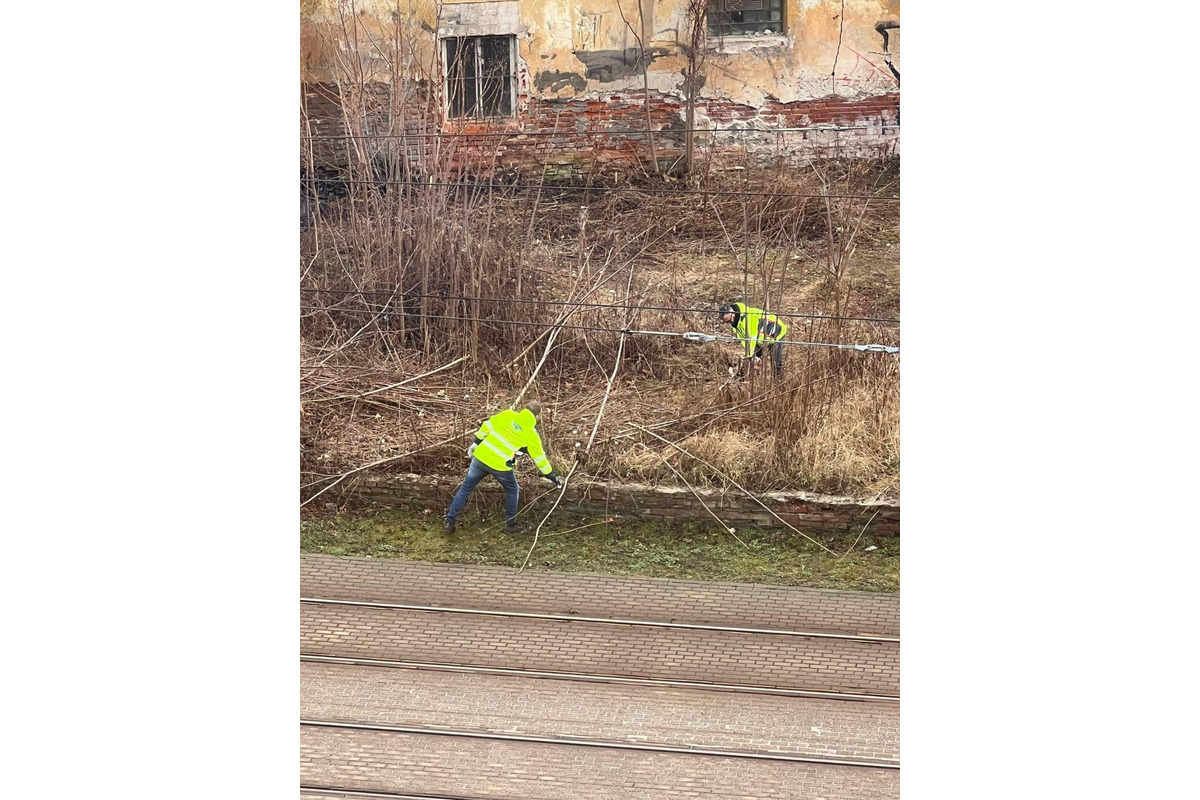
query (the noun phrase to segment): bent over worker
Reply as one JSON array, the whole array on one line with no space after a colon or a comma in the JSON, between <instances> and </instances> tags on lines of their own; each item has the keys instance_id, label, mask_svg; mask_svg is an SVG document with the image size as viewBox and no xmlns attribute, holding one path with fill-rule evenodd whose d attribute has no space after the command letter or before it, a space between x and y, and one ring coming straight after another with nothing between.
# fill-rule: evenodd
<instances>
[{"instance_id":1,"label":"bent over worker","mask_svg":"<svg viewBox=\"0 0 1200 800\"><path fill-rule=\"evenodd\" d=\"M464 508L477 484L488 475L494 477L506 491L506 532L517 533L523 529L515 522L519 501L519 487L512 468L518 453L525 452L532 458L542 476L560 488L562 483L546 458L536 426L542 407L540 402L533 400L521 411L504 410L483 422L467 452L471 462L465 479L458 490L446 515L444 529L446 533L454 533L457 518Z\"/></svg>"},{"instance_id":2,"label":"bent over worker","mask_svg":"<svg viewBox=\"0 0 1200 800\"><path fill-rule=\"evenodd\" d=\"M738 338L745 342L747 356L753 355L756 362L765 355L772 357L775 374L779 376L782 372L784 347L781 343L787 331L787 326L772 315L763 310L740 303L733 303L720 306L719 313L722 320L733 327ZM755 346L751 354L751 343Z\"/></svg>"}]
</instances>

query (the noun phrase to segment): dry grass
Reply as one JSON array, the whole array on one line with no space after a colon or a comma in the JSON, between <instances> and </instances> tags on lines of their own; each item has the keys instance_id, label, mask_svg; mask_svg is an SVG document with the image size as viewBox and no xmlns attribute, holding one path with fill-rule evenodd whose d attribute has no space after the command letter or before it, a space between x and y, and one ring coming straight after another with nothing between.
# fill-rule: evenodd
<instances>
[{"instance_id":1,"label":"dry grass","mask_svg":"<svg viewBox=\"0 0 1200 800\"><path fill-rule=\"evenodd\" d=\"M814 399L827 405L821 413L809 413L803 406L803 392L785 390L756 404L748 391L731 391L713 410L692 423L709 426L688 436L670 436L670 431L688 428L687 424L669 427L662 432L697 458L693 459L657 442L631 447L613 456L610 468L614 473L640 481L673 481L673 474L660 460L665 457L690 481L704 485L722 485L727 478L760 489L803 489L833 493L899 496L899 414L898 393L894 375L848 381L844 395L832 399L826 394ZM671 403L675 408L696 407L704 402L702 390L693 390L689 396ZM797 430L810 417L808 428Z\"/></svg>"}]
</instances>

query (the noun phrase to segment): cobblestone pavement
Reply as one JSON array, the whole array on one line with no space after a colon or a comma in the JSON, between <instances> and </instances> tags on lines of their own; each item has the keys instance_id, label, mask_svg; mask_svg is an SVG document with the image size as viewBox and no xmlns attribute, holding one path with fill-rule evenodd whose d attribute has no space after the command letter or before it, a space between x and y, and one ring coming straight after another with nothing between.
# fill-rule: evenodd
<instances>
[{"instance_id":1,"label":"cobblestone pavement","mask_svg":"<svg viewBox=\"0 0 1200 800\"><path fill-rule=\"evenodd\" d=\"M778 800L821 798L828 800L870 800L899 797L899 776L896 770L785 763L684 754L664 754L606 750L570 745L514 743L386 732L337 730L304 726L301 730L301 785L503 800L646 800L653 798L686 798Z\"/></svg>"},{"instance_id":2,"label":"cobblestone pavement","mask_svg":"<svg viewBox=\"0 0 1200 800\"><path fill-rule=\"evenodd\" d=\"M715 749L782 752L848 760L899 761L899 704L751 695L690 689L601 684L561 680L532 680L520 677L306 663L301 665L301 718L316 720L427 727L435 724L454 729L551 737L558 736Z\"/></svg>"},{"instance_id":3,"label":"cobblestone pavement","mask_svg":"<svg viewBox=\"0 0 1200 800\"><path fill-rule=\"evenodd\" d=\"M345 606L324 606L301 603L301 652L309 654L664 679L895 696L899 694L899 644L715 631L638 627L600 623L511 618Z\"/></svg>"},{"instance_id":4,"label":"cobblestone pavement","mask_svg":"<svg viewBox=\"0 0 1200 800\"><path fill-rule=\"evenodd\" d=\"M899 637L899 595L810 589L803 588L579 574L455 564L437 564L309 554L301 554L301 595L307 597L541 613L574 614L585 616L887 636Z\"/></svg>"},{"instance_id":5,"label":"cobblestone pavement","mask_svg":"<svg viewBox=\"0 0 1200 800\"><path fill-rule=\"evenodd\" d=\"M301 785L479 800L734 800L870 800L899 797L899 770L766 761L695 754L611 750L568 743L571 738L753 752L778 752L834 759L895 762L899 760L899 704L581 681L308 662L301 664L301 716L305 719L514 734L564 739L562 744L493 741L422 734L301 727ZM899 696L899 644L552 620L544 620L301 603L301 653L358 658ZM899 597L892 595L576 574L302 554L301 597L818 632L899 636ZM329 797L302 790L301 798Z\"/></svg>"}]
</instances>

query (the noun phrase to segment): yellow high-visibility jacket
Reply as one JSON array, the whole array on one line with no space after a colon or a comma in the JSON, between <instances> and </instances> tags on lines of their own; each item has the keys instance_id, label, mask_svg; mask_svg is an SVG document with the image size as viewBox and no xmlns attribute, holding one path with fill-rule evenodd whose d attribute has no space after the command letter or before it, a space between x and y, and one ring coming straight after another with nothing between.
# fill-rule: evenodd
<instances>
[{"instance_id":1,"label":"yellow high-visibility jacket","mask_svg":"<svg viewBox=\"0 0 1200 800\"><path fill-rule=\"evenodd\" d=\"M774 316L759 308L751 307L742 303L732 303L736 316L733 325L738 338L745 340L747 354L751 353L751 344L758 344L769 343L781 340L786 334L788 327Z\"/></svg>"},{"instance_id":2,"label":"yellow high-visibility jacket","mask_svg":"<svg viewBox=\"0 0 1200 800\"><path fill-rule=\"evenodd\" d=\"M518 452L526 452L532 459L542 475L549 475L553 470L545 455L539 435L535 428L537 418L527 408L517 412L505 409L483 422L475 438L476 448L473 456L494 470L511 471Z\"/></svg>"}]
</instances>

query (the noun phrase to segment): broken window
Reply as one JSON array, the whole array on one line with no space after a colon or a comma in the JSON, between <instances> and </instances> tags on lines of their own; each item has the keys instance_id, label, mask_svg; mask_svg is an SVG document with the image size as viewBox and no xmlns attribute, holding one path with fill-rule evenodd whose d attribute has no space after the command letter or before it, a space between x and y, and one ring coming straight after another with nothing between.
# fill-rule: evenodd
<instances>
[{"instance_id":1,"label":"broken window","mask_svg":"<svg viewBox=\"0 0 1200 800\"><path fill-rule=\"evenodd\" d=\"M498 117L512 116L514 85L512 58L515 37L510 36L484 36L445 38L446 82L448 117L452 119Z\"/></svg>"},{"instance_id":2,"label":"broken window","mask_svg":"<svg viewBox=\"0 0 1200 800\"><path fill-rule=\"evenodd\" d=\"M709 34L716 36L746 35L753 34L780 34L784 33L783 20L783 0L711 0L707 17Z\"/></svg>"}]
</instances>

